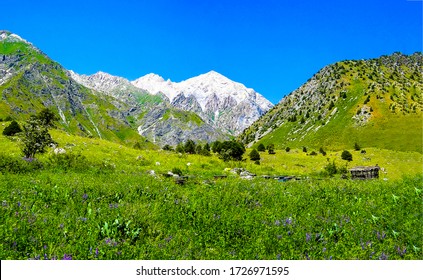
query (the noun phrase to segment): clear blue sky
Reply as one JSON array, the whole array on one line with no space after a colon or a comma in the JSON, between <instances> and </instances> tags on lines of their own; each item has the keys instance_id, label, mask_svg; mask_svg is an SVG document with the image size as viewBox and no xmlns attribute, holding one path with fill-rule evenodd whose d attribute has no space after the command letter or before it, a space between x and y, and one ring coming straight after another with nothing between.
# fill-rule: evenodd
<instances>
[{"instance_id":1,"label":"clear blue sky","mask_svg":"<svg viewBox=\"0 0 423 280\"><path fill-rule=\"evenodd\" d=\"M328 1L294 0L200 0L196 1L180 0L140 0L100 1L78 0L63 1L36 0L8 0L1 3L0 28L13 32L28 40L66 68L82 74L92 74L100 70L132 80L152 72L176 82L213 70L260 92L272 102L277 103L285 95L297 88L322 67L340 60L372 58L398 51L409 54L422 50L422 2L418 0L345 0Z\"/></svg>"}]
</instances>

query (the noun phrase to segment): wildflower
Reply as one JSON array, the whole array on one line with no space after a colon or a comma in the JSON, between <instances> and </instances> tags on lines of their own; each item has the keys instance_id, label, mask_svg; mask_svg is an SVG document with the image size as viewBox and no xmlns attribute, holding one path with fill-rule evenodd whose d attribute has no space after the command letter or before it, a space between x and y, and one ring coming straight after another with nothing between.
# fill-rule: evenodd
<instances>
[{"instance_id":1,"label":"wildflower","mask_svg":"<svg viewBox=\"0 0 423 280\"><path fill-rule=\"evenodd\" d=\"M82 197L84 201L88 199L88 196L85 192Z\"/></svg>"},{"instance_id":2,"label":"wildflower","mask_svg":"<svg viewBox=\"0 0 423 280\"><path fill-rule=\"evenodd\" d=\"M280 221L278 220L276 220L275 223L276 226L280 226Z\"/></svg>"},{"instance_id":3,"label":"wildflower","mask_svg":"<svg viewBox=\"0 0 423 280\"><path fill-rule=\"evenodd\" d=\"M387 260L388 259L388 255L386 255L383 251L381 255L379 258L379 260Z\"/></svg>"},{"instance_id":4,"label":"wildflower","mask_svg":"<svg viewBox=\"0 0 423 280\"><path fill-rule=\"evenodd\" d=\"M67 254L64 254L63 259L64 260L72 260L72 256Z\"/></svg>"},{"instance_id":5,"label":"wildflower","mask_svg":"<svg viewBox=\"0 0 423 280\"><path fill-rule=\"evenodd\" d=\"M63 229L64 225L62 222L59 227L62 229Z\"/></svg>"},{"instance_id":6,"label":"wildflower","mask_svg":"<svg viewBox=\"0 0 423 280\"><path fill-rule=\"evenodd\" d=\"M406 253L406 249L404 246L402 250L400 247L401 246L397 246L396 248L397 252L401 257L405 255Z\"/></svg>"},{"instance_id":7,"label":"wildflower","mask_svg":"<svg viewBox=\"0 0 423 280\"><path fill-rule=\"evenodd\" d=\"M292 218L290 217L286 219L284 223L285 227L287 225L291 225L292 223Z\"/></svg>"},{"instance_id":8,"label":"wildflower","mask_svg":"<svg viewBox=\"0 0 423 280\"><path fill-rule=\"evenodd\" d=\"M7 205L7 201L3 200L2 202L2 206L5 207L7 207L8 203Z\"/></svg>"},{"instance_id":9,"label":"wildflower","mask_svg":"<svg viewBox=\"0 0 423 280\"><path fill-rule=\"evenodd\" d=\"M98 248L96 248L95 253L95 257L98 258L98 254L99 254Z\"/></svg>"},{"instance_id":10,"label":"wildflower","mask_svg":"<svg viewBox=\"0 0 423 280\"><path fill-rule=\"evenodd\" d=\"M380 240L382 240L386 238L386 233L382 232L382 235L378 230L377 234L377 238Z\"/></svg>"},{"instance_id":11,"label":"wildflower","mask_svg":"<svg viewBox=\"0 0 423 280\"><path fill-rule=\"evenodd\" d=\"M277 235L277 239L280 240L282 237L282 235Z\"/></svg>"},{"instance_id":12,"label":"wildflower","mask_svg":"<svg viewBox=\"0 0 423 280\"><path fill-rule=\"evenodd\" d=\"M306 233L306 242L309 242L311 239L311 235L308 233Z\"/></svg>"},{"instance_id":13,"label":"wildflower","mask_svg":"<svg viewBox=\"0 0 423 280\"><path fill-rule=\"evenodd\" d=\"M44 253L44 260L48 260L48 257L46 253Z\"/></svg>"},{"instance_id":14,"label":"wildflower","mask_svg":"<svg viewBox=\"0 0 423 280\"><path fill-rule=\"evenodd\" d=\"M279 254L276 256L277 260L280 260L281 258L281 254Z\"/></svg>"},{"instance_id":15,"label":"wildflower","mask_svg":"<svg viewBox=\"0 0 423 280\"><path fill-rule=\"evenodd\" d=\"M327 250L325 246L322 251L325 252L327 252L325 251Z\"/></svg>"},{"instance_id":16,"label":"wildflower","mask_svg":"<svg viewBox=\"0 0 423 280\"><path fill-rule=\"evenodd\" d=\"M20 207L21 206L21 202L17 202L17 206Z\"/></svg>"}]
</instances>

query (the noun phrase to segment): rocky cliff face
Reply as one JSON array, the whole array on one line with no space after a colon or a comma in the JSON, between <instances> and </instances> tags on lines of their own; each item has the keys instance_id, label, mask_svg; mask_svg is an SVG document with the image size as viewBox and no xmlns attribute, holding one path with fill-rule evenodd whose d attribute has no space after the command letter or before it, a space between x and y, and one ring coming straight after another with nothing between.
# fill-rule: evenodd
<instances>
[{"instance_id":1,"label":"rocky cliff face","mask_svg":"<svg viewBox=\"0 0 423 280\"><path fill-rule=\"evenodd\" d=\"M261 95L252 89L248 89L244 85L235 82L214 71L211 71L207 73L178 83L167 81L155 74L149 74L132 82L133 85L154 94L162 93L168 97L173 106L185 110L189 110L196 113L203 118L204 121L214 127L231 134L236 135L246 128L272 107L272 104Z\"/></svg>"}]
</instances>

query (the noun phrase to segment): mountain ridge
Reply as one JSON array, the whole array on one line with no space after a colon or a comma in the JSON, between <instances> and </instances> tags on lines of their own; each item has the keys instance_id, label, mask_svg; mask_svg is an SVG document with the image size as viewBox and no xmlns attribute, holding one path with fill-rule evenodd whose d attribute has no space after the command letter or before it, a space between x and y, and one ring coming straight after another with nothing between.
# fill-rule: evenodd
<instances>
[{"instance_id":1,"label":"mountain ridge","mask_svg":"<svg viewBox=\"0 0 423 280\"><path fill-rule=\"evenodd\" d=\"M320 70L304 84L285 97L267 113L239 135L241 141L250 146L274 143L278 148L293 147L308 147L317 148L322 147L339 150L353 147L355 142L365 147L375 147L406 151L422 151L422 112L423 108L422 87L423 57L419 51L411 55L405 55L398 53L373 59L363 60L345 60L324 67Z\"/></svg>"}]
</instances>

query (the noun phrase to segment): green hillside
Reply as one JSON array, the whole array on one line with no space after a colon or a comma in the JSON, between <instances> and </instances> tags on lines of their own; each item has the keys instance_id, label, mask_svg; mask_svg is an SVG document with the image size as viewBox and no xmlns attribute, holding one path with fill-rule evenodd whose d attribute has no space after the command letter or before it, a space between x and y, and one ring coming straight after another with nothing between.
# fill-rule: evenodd
<instances>
[{"instance_id":1,"label":"green hillside","mask_svg":"<svg viewBox=\"0 0 423 280\"><path fill-rule=\"evenodd\" d=\"M415 53L409 56L398 53L374 59L353 61L349 60L340 62L327 66L314 75L309 81L286 97L270 111L242 133L238 138L245 143L255 146L261 143L266 145L272 143L278 148L291 147L325 148L330 150L351 149L356 142L362 147L372 147L402 151L415 151L422 152L423 102L422 91L423 81L422 76L423 66L422 53Z\"/></svg>"}]
</instances>

